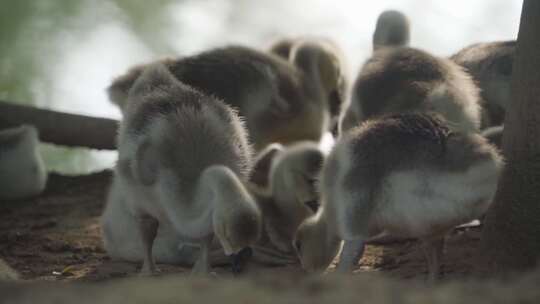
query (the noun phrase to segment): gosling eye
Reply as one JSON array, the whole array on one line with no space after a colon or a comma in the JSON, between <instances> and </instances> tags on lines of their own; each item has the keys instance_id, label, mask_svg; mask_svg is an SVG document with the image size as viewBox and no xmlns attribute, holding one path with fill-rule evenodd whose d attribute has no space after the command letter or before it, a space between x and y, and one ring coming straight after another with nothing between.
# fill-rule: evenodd
<instances>
[{"instance_id":1,"label":"gosling eye","mask_svg":"<svg viewBox=\"0 0 540 304\"><path fill-rule=\"evenodd\" d=\"M306 178L308 184L312 187L316 187L317 183L317 179L315 178Z\"/></svg>"},{"instance_id":2,"label":"gosling eye","mask_svg":"<svg viewBox=\"0 0 540 304\"><path fill-rule=\"evenodd\" d=\"M314 213L316 213L318 211L319 207L319 202L317 200L313 200L311 201L305 202L305 205Z\"/></svg>"},{"instance_id":3,"label":"gosling eye","mask_svg":"<svg viewBox=\"0 0 540 304\"><path fill-rule=\"evenodd\" d=\"M294 244L295 248L297 252L298 253L300 254L301 252L301 248L302 250L301 245L302 245L300 241L298 240L296 240Z\"/></svg>"}]
</instances>

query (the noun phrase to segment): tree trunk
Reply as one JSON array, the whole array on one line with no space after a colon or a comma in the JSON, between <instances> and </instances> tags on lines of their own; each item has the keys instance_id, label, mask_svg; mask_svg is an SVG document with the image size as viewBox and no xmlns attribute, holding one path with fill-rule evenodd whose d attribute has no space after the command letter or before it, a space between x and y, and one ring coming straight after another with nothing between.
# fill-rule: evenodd
<instances>
[{"instance_id":1,"label":"tree trunk","mask_svg":"<svg viewBox=\"0 0 540 304\"><path fill-rule=\"evenodd\" d=\"M34 125L39 130L39 137L41 141L68 146L79 146L97 149L107 149L111 150L116 149L116 136L118 121L114 120L73 114L63 113L14 104L0 101L0 129L26 124Z\"/></svg>"},{"instance_id":2,"label":"tree trunk","mask_svg":"<svg viewBox=\"0 0 540 304\"><path fill-rule=\"evenodd\" d=\"M540 0L524 0L516 54L514 61L512 85L512 99L510 108L507 112L503 136L503 153L506 158L506 166L499 181L497 192L492 206L487 215L480 248L480 270L500 274L531 269L536 266L540 255L540 50Z\"/></svg>"}]
</instances>

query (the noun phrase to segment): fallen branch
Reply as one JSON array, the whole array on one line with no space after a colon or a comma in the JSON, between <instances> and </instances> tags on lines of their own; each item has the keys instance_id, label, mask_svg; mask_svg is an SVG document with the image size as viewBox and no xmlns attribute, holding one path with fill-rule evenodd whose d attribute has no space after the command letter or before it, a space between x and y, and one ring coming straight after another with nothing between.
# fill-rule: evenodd
<instances>
[{"instance_id":1,"label":"fallen branch","mask_svg":"<svg viewBox=\"0 0 540 304\"><path fill-rule=\"evenodd\" d=\"M0 101L0 129L26 124L34 125L39 131L39 136L41 141L60 145L75 147L76 146L97 149L105 149L112 150L116 149L116 136L118 124L117 120L65 113L26 106L16 105L11 103Z\"/></svg>"}]
</instances>

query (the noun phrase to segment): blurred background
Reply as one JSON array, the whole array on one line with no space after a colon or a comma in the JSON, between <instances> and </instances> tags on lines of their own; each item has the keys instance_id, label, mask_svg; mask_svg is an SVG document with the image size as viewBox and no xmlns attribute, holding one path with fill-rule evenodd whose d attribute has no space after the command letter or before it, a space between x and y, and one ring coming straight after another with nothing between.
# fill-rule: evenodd
<instances>
[{"instance_id":1,"label":"blurred background","mask_svg":"<svg viewBox=\"0 0 540 304\"><path fill-rule=\"evenodd\" d=\"M0 100L70 112L119 119L121 113L109 103L104 90L114 77L126 71L130 66L164 56L190 55L209 48L234 43L263 48L280 37L306 34L327 36L336 41L343 50L348 64L348 70L352 80L360 65L371 54L371 36L379 13L386 9L398 9L410 17L412 26L411 45L427 50L437 55L447 56L472 43L484 41L515 39L517 34L522 0L456 0L450 1L394 0L363 1L353 0L150 0L0 0ZM116 156L115 152L102 152L83 149L66 149L45 144L41 146L48 169L72 174L94 171L113 166Z\"/></svg>"}]
</instances>

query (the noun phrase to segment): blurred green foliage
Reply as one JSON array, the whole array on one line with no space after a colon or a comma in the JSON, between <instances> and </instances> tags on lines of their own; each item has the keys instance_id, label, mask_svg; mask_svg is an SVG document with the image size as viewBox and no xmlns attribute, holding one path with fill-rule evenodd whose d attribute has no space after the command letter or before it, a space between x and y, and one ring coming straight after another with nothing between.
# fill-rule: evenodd
<instances>
[{"instance_id":1,"label":"blurred green foliage","mask_svg":"<svg viewBox=\"0 0 540 304\"><path fill-rule=\"evenodd\" d=\"M142 41L152 49L165 49L165 44L156 33L162 27L168 18L163 18L164 9L171 0L158 0L154 1L136 0L112 0L100 2L96 2L89 0L38 0L4 0L0 12L0 99L22 103L44 105L41 101L34 100L36 96L47 96L46 92L36 92L37 89L46 89L45 69L57 59L58 54L66 50L59 50L57 45L58 41L55 37L65 31L76 31L76 27L90 29L95 25L93 18L83 18L83 15L92 15L85 11L99 5L110 4L113 9L112 14L118 13L114 18L124 18L127 27L133 31ZM88 24L81 24L77 18L84 20Z\"/></svg>"},{"instance_id":2,"label":"blurred green foliage","mask_svg":"<svg viewBox=\"0 0 540 304\"><path fill-rule=\"evenodd\" d=\"M33 84L39 79L43 79L43 65L42 60L46 60L46 55L51 46L47 44L47 38L52 33L63 26L66 18L74 13L78 5L79 1L52 1L13 0L4 2L0 11L0 98L21 103L34 104Z\"/></svg>"},{"instance_id":3,"label":"blurred green foliage","mask_svg":"<svg viewBox=\"0 0 540 304\"><path fill-rule=\"evenodd\" d=\"M69 50L62 49L62 38L65 33L92 30L99 22L95 17L103 12L96 8L110 8L110 18L119 19L145 44L151 49L164 49L165 46L155 31L163 25L164 8L171 0L148 1L144 0L105 0L101 1L85 0L3 0L0 12L0 100L43 107L49 107L53 79L47 71L55 65ZM103 167L102 160L96 161L96 154L84 149L68 149L44 144L41 150L48 168L52 170L70 173L79 173ZM104 158L111 159L110 153ZM113 163L108 160L107 165Z\"/></svg>"}]
</instances>

